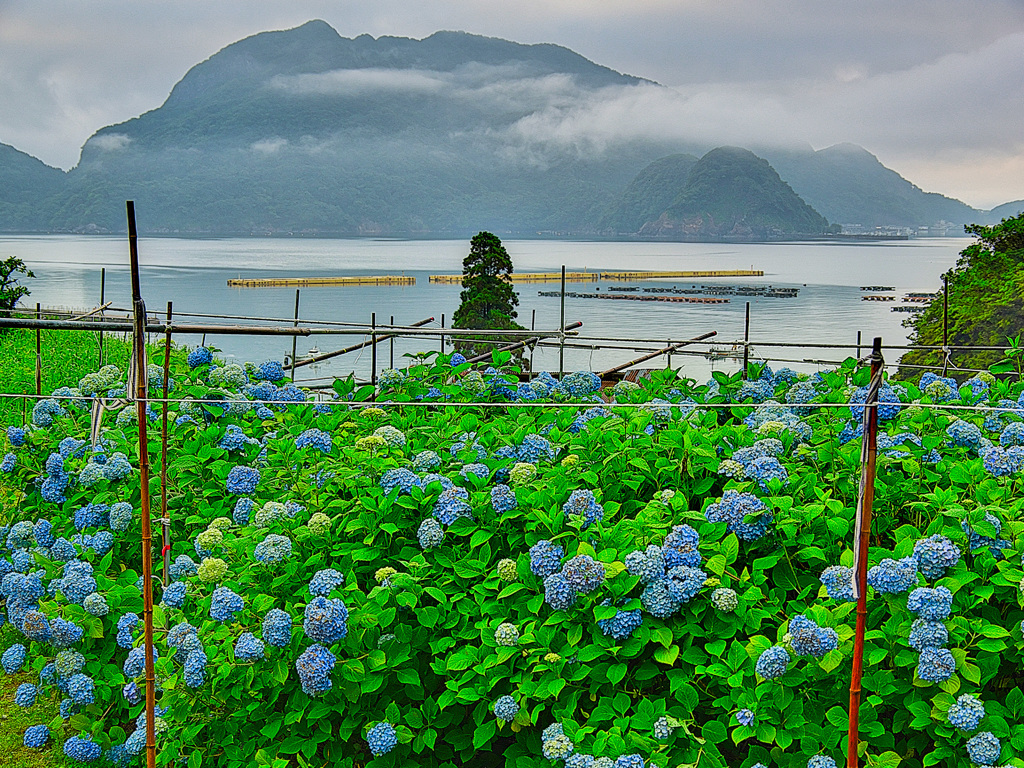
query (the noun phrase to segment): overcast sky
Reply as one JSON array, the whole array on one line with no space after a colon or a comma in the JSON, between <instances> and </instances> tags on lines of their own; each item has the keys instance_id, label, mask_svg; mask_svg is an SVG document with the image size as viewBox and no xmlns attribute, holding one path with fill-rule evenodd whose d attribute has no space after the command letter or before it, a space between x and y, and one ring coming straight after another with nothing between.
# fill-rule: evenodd
<instances>
[{"instance_id":1,"label":"overcast sky","mask_svg":"<svg viewBox=\"0 0 1024 768\"><path fill-rule=\"evenodd\" d=\"M1022 0L549 0L429 0L215 0L0 0L0 139L57 167L73 167L83 142L97 129L157 107L189 68L231 42L261 31L291 27L321 17L347 38L361 34L424 37L440 29L456 29L529 43L548 42L564 45L601 64L673 87L674 92L656 103L597 105L576 123L606 131L645 121L644 129L704 138L721 135L723 143L810 142L816 149L840 142L859 143L917 185L984 208L1024 197L1024 8ZM566 130L566 125L542 125L538 129Z\"/></svg>"}]
</instances>

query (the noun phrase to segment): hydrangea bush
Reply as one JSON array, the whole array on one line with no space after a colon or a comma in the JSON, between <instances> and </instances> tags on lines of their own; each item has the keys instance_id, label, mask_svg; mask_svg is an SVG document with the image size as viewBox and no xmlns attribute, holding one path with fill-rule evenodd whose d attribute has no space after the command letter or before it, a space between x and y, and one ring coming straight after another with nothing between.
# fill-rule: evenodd
<instances>
[{"instance_id":1,"label":"hydrangea bush","mask_svg":"<svg viewBox=\"0 0 1024 768\"><path fill-rule=\"evenodd\" d=\"M720 374L704 385L664 372L636 385L604 389L591 373L520 382L503 355L485 373L436 354L389 376L377 403L370 389L339 380L334 399L317 402L281 378L280 365L220 366L205 349L172 371L179 400L171 409L169 494L172 535L168 573L155 573L158 764L233 768L245 766L492 765L624 768L695 766L829 766L845 754L846 706L855 617L850 580L866 372L851 362L812 377L764 368L748 381ZM1024 742L1021 464L1015 457L1024 408L1018 387L994 380L958 391L930 380L886 386L876 490L861 732L865 761L876 767L1015 763ZM142 765L145 740L137 452L131 420L109 417L96 445L89 442L90 408L66 395L115 390L124 383L120 371L106 369L37 407L30 424L6 434L0 561L0 659L5 672L38 674L9 703L32 713L40 697L59 701L62 719L28 728L23 743L101 765ZM551 402L548 408L444 408L442 402ZM998 406L1002 413L930 410L933 401ZM152 429L149 451L159 467L160 435Z\"/></svg>"}]
</instances>

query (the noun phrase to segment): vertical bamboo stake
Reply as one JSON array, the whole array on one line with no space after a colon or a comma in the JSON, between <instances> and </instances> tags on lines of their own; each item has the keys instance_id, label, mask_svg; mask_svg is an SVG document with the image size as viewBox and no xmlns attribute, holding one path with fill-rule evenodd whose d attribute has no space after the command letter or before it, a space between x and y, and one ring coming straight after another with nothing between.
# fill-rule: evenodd
<instances>
[{"instance_id":1,"label":"vertical bamboo stake","mask_svg":"<svg viewBox=\"0 0 1024 768\"><path fill-rule=\"evenodd\" d=\"M943 278L943 351L942 376L945 377L947 372L947 367L949 354L947 344L948 346L948 273L944 273Z\"/></svg>"},{"instance_id":2,"label":"vertical bamboo stake","mask_svg":"<svg viewBox=\"0 0 1024 768\"><path fill-rule=\"evenodd\" d=\"M440 329L441 327L440 342L440 350L441 354L444 354L445 337L444 336L443 331L445 327L445 316L443 312L441 315Z\"/></svg>"},{"instance_id":3,"label":"vertical bamboo stake","mask_svg":"<svg viewBox=\"0 0 1024 768\"><path fill-rule=\"evenodd\" d=\"M376 328L375 311L371 315L371 337L372 341L371 350L371 385L376 387L377 355L377 341Z\"/></svg>"},{"instance_id":4,"label":"vertical bamboo stake","mask_svg":"<svg viewBox=\"0 0 1024 768\"><path fill-rule=\"evenodd\" d=\"M562 265L561 270L560 309L560 325L559 350L559 382L564 378L564 349L565 335L564 331L565 323L565 292L566 270L565 265Z\"/></svg>"},{"instance_id":5,"label":"vertical bamboo stake","mask_svg":"<svg viewBox=\"0 0 1024 768\"><path fill-rule=\"evenodd\" d=\"M36 391L37 396L41 395L41 380L42 370L41 347L41 328L36 328L36 358L35 369ZM36 305L36 319L39 320L42 318L41 311L41 306L39 302Z\"/></svg>"},{"instance_id":6,"label":"vertical bamboo stake","mask_svg":"<svg viewBox=\"0 0 1024 768\"><path fill-rule=\"evenodd\" d=\"M750 310L750 301L746 302L745 317L744 343L743 354L743 362L742 379L747 380L748 376L749 342Z\"/></svg>"},{"instance_id":7,"label":"vertical bamboo stake","mask_svg":"<svg viewBox=\"0 0 1024 768\"><path fill-rule=\"evenodd\" d=\"M166 315L165 346L165 353L163 365L163 398L161 448L161 510L162 538L163 582L166 587L170 582L169 574L171 543L168 511L167 488L168 421L169 404L168 399L172 332L171 327L173 312L172 302L168 300Z\"/></svg>"},{"instance_id":8,"label":"vertical bamboo stake","mask_svg":"<svg viewBox=\"0 0 1024 768\"><path fill-rule=\"evenodd\" d=\"M144 611L144 641L146 692L146 768L155 768L155 673L153 656L152 536L150 510L149 464L146 409L147 403L147 381L145 359L145 333L146 311L141 295L134 201L126 201L127 208L134 318L133 344L136 362L135 392L139 439L143 589Z\"/></svg>"},{"instance_id":9,"label":"vertical bamboo stake","mask_svg":"<svg viewBox=\"0 0 1024 768\"><path fill-rule=\"evenodd\" d=\"M857 331L856 358L859 360L861 356L862 338L862 331Z\"/></svg>"},{"instance_id":10,"label":"vertical bamboo stake","mask_svg":"<svg viewBox=\"0 0 1024 768\"><path fill-rule=\"evenodd\" d=\"M864 429L862 459L861 496L858 511L859 524L855 544L855 575L857 590L857 614L850 691L847 768L858 768L859 713L865 632L866 634L868 550L870 539L877 447L878 397L882 370L881 337L874 337L871 361L872 381L868 391L863 413Z\"/></svg>"},{"instance_id":11,"label":"vertical bamboo stake","mask_svg":"<svg viewBox=\"0 0 1024 768\"><path fill-rule=\"evenodd\" d=\"M394 341L395 337L393 333L390 337L390 360L389 367L394 370ZM393 330L394 324L394 316L390 316L390 324Z\"/></svg>"},{"instance_id":12,"label":"vertical bamboo stake","mask_svg":"<svg viewBox=\"0 0 1024 768\"><path fill-rule=\"evenodd\" d=\"M293 383L296 379L295 367L297 347L297 336L293 336L293 341L291 357L291 376ZM299 311L300 291L297 287L295 298L294 323L294 327L298 326Z\"/></svg>"},{"instance_id":13,"label":"vertical bamboo stake","mask_svg":"<svg viewBox=\"0 0 1024 768\"><path fill-rule=\"evenodd\" d=\"M102 307L105 302L105 268L101 268L100 300L99 305ZM99 333L99 367L103 367L103 332L102 329ZM103 311L101 308L100 313L101 320L103 315Z\"/></svg>"}]
</instances>

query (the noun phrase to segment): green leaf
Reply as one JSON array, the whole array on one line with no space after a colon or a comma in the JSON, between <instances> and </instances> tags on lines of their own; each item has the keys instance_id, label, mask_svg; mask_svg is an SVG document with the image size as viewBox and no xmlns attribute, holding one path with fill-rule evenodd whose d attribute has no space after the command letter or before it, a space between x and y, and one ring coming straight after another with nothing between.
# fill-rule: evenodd
<instances>
[{"instance_id":1,"label":"green leaf","mask_svg":"<svg viewBox=\"0 0 1024 768\"><path fill-rule=\"evenodd\" d=\"M670 665L674 664L680 653L679 645L673 645L673 646L658 648L654 653L654 658L659 662L663 664Z\"/></svg>"}]
</instances>

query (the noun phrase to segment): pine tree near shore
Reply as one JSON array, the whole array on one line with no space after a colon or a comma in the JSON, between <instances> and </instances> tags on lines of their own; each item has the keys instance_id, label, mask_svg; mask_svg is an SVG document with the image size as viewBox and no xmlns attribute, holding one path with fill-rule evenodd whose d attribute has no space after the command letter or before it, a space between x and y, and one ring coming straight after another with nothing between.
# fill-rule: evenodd
<instances>
[{"instance_id":1,"label":"pine tree near shore","mask_svg":"<svg viewBox=\"0 0 1024 768\"><path fill-rule=\"evenodd\" d=\"M453 328L499 330L524 329L514 321L517 316L518 296L512 286L510 278L513 271L511 258L498 237L489 232L480 232L471 239L470 251L463 263L461 302L453 317ZM486 353L502 345L515 342L515 337L482 336L464 338L455 342L456 349L468 357ZM485 343L489 340L498 343Z\"/></svg>"}]
</instances>

